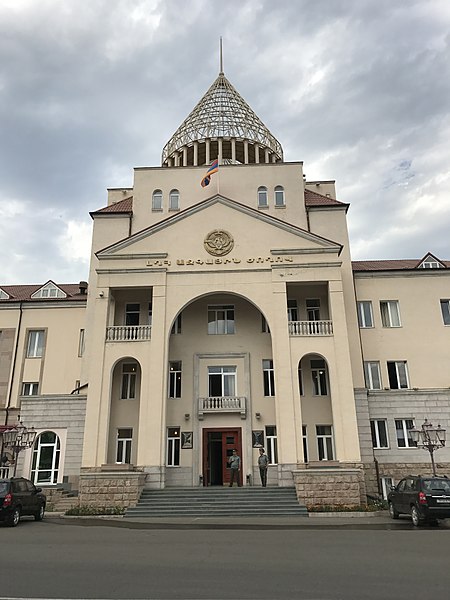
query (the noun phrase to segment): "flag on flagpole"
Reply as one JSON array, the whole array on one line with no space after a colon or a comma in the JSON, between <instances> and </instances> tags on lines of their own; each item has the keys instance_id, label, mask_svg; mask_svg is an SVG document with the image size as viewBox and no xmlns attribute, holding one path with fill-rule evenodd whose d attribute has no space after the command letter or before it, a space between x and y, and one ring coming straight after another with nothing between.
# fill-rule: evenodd
<instances>
[{"instance_id":1,"label":"flag on flagpole","mask_svg":"<svg viewBox=\"0 0 450 600\"><path fill-rule=\"evenodd\" d=\"M211 176L215 173L217 173L219 169L218 159L216 159L210 166L207 171L201 182L201 186L204 187L208 186L211 180Z\"/></svg>"}]
</instances>

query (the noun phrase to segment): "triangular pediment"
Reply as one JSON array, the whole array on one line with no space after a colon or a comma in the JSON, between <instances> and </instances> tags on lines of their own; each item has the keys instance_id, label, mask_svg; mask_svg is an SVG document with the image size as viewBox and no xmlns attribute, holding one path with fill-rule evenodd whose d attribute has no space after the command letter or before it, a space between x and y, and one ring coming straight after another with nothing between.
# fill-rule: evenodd
<instances>
[{"instance_id":1,"label":"triangular pediment","mask_svg":"<svg viewBox=\"0 0 450 600\"><path fill-rule=\"evenodd\" d=\"M33 298L66 298L67 294L52 281L50 280L30 296Z\"/></svg>"},{"instance_id":2,"label":"triangular pediment","mask_svg":"<svg viewBox=\"0 0 450 600\"><path fill-rule=\"evenodd\" d=\"M446 265L435 256L431 253L427 253L419 262L416 268L431 269L435 269L446 268Z\"/></svg>"}]
</instances>

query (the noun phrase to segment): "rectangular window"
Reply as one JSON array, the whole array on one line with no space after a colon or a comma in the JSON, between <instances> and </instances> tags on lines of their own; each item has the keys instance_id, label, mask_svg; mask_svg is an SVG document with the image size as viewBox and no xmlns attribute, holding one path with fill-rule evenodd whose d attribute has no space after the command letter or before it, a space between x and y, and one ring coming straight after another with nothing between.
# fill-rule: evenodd
<instances>
[{"instance_id":1,"label":"rectangular window","mask_svg":"<svg viewBox=\"0 0 450 600\"><path fill-rule=\"evenodd\" d=\"M397 446L400 448L407 448L416 447L416 442L411 438L410 430L414 428L414 423L413 419L396 419L395 421L397 441Z\"/></svg>"},{"instance_id":2,"label":"rectangular window","mask_svg":"<svg viewBox=\"0 0 450 600\"><path fill-rule=\"evenodd\" d=\"M84 329L80 329L79 337L78 356L78 357L82 357L84 355L85 345L85 331Z\"/></svg>"},{"instance_id":3,"label":"rectangular window","mask_svg":"<svg viewBox=\"0 0 450 600\"><path fill-rule=\"evenodd\" d=\"M289 299L288 298L287 303L288 321L298 321L298 312L297 301L294 299Z\"/></svg>"},{"instance_id":4,"label":"rectangular window","mask_svg":"<svg viewBox=\"0 0 450 600\"><path fill-rule=\"evenodd\" d=\"M380 307L382 323L383 327L391 328L394 327L400 327L401 325L400 319L399 304L397 300L390 300L386 301L380 301Z\"/></svg>"},{"instance_id":5,"label":"rectangular window","mask_svg":"<svg viewBox=\"0 0 450 600\"><path fill-rule=\"evenodd\" d=\"M208 334L235 334L234 306L230 305L215 305L211 306L208 306Z\"/></svg>"},{"instance_id":6,"label":"rectangular window","mask_svg":"<svg viewBox=\"0 0 450 600\"><path fill-rule=\"evenodd\" d=\"M137 363L124 363L122 367L122 376L121 395L121 399L134 399L136 391L136 383Z\"/></svg>"},{"instance_id":7,"label":"rectangular window","mask_svg":"<svg viewBox=\"0 0 450 600\"><path fill-rule=\"evenodd\" d=\"M22 395L25 396L29 396L38 395L39 382L23 382L22 387Z\"/></svg>"},{"instance_id":8,"label":"rectangular window","mask_svg":"<svg viewBox=\"0 0 450 600\"><path fill-rule=\"evenodd\" d=\"M116 462L118 464L131 464L132 433L132 428L119 428L117 431L117 439Z\"/></svg>"},{"instance_id":9,"label":"rectangular window","mask_svg":"<svg viewBox=\"0 0 450 600\"><path fill-rule=\"evenodd\" d=\"M181 334L182 330L182 313L180 313L177 317L172 327L171 334L175 335L180 334Z\"/></svg>"},{"instance_id":10,"label":"rectangular window","mask_svg":"<svg viewBox=\"0 0 450 600\"><path fill-rule=\"evenodd\" d=\"M331 425L316 425L316 434L318 450L318 457L320 461L334 460L333 445L333 438L332 429Z\"/></svg>"},{"instance_id":11,"label":"rectangular window","mask_svg":"<svg viewBox=\"0 0 450 600\"><path fill-rule=\"evenodd\" d=\"M33 330L28 332L27 358L34 358L43 356L44 344L44 330Z\"/></svg>"},{"instance_id":12,"label":"rectangular window","mask_svg":"<svg viewBox=\"0 0 450 600\"><path fill-rule=\"evenodd\" d=\"M373 322L373 318L372 301L358 301L357 304L358 320L360 328L371 328L374 326Z\"/></svg>"},{"instance_id":13,"label":"rectangular window","mask_svg":"<svg viewBox=\"0 0 450 600\"><path fill-rule=\"evenodd\" d=\"M313 395L318 396L324 396L328 394L327 387L327 378L325 361L321 359L319 360L311 360L311 370L313 385Z\"/></svg>"},{"instance_id":14,"label":"rectangular window","mask_svg":"<svg viewBox=\"0 0 450 600\"><path fill-rule=\"evenodd\" d=\"M380 479L383 499L387 500L388 495L395 483L394 479L391 477L381 477Z\"/></svg>"},{"instance_id":15,"label":"rectangular window","mask_svg":"<svg viewBox=\"0 0 450 600\"><path fill-rule=\"evenodd\" d=\"M306 312L308 321L320 321L320 299L306 299Z\"/></svg>"},{"instance_id":16,"label":"rectangular window","mask_svg":"<svg viewBox=\"0 0 450 600\"><path fill-rule=\"evenodd\" d=\"M131 304L126 304L125 323L126 326L138 326L140 322L140 303L129 303Z\"/></svg>"},{"instance_id":17,"label":"rectangular window","mask_svg":"<svg viewBox=\"0 0 450 600\"><path fill-rule=\"evenodd\" d=\"M180 466L180 427L169 427L167 431L167 466L171 467Z\"/></svg>"},{"instance_id":18,"label":"rectangular window","mask_svg":"<svg viewBox=\"0 0 450 600\"><path fill-rule=\"evenodd\" d=\"M281 207L285 205L285 203L284 190L282 186L276 186L274 192L275 190L275 206L277 207Z\"/></svg>"},{"instance_id":19,"label":"rectangular window","mask_svg":"<svg viewBox=\"0 0 450 600\"><path fill-rule=\"evenodd\" d=\"M409 389L409 381L406 361L388 361L387 366L389 379L390 389Z\"/></svg>"},{"instance_id":20,"label":"rectangular window","mask_svg":"<svg viewBox=\"0 0 450 600\"><path fill-rule=\"evenodd\" d=\"M366 387L371 390L381 390L382 388L381 384L380 365L379 361L364 361L364 370L366 383Z\"/></svg>"},{"instance_id":21,"label":"rectangular window","mask_svg":"<svg viewBox=\"0 0 450 600\"><path fill-rule=\"evenodd\" d=\"M169 398L181 398L182 367L182 361L173 361L169 363Z\"/></svg>"},{"instance_id":22,"label":"rectangular window","mask_svg":"<svg viewBox=\"0 0 450 600\"><path fill-rule=\"evenodd\" d=\"M148 305L148 323L151 327L152 323L152 303L151 301Z\"/></svg>"},{"instance_id":23,"label":"rectangular window","mask_svg":"<svg viewBox=\"0 0 450 600\"><path fill-rule=\"evenodd\" d=\"M275 396L274 370L273 365L273 359L265 359L262 361L263 369L264 396Z\"/></svg>"},{"instance_id":24,"label":"rectangular window","mask_svg":"<svg viewBox=\"0 0 450 600\"><path fill-rule=\"evenodd\" d=\"M440 302L444 325L450 325L450 300L441 300Z\"/></svg>"},{"instance_id":25,"label":"rectangular window","mask_svg":"<svg viewBox=\"0 0 450 600\"><path fill-rule=\"evenodd\" d=\"M308 450L307 431L307 426L303 425L302 428L302 438L303 446L304 462L307 463L308 461Z\"/></svg>"},{"instance_id":26,"label":"rectangular window","mask_svg":"<svg viewBox=\"0 0 450 600\"><path fill-rule=\"evenodd\" d=\"M236 394L236 366L212 366L208 368L208 381L209 397L234 397Z\"/></svg>"},{"instance_id":27,"label":"rectangular window","mask_svg":"<svg viewBox=\"0 0 450 600\"><path fill-rule=\"evenodd\" d=\"M278 464L277 439L277 433L276 426L265 426L266 440L266 450L269 461L269 464Z\"/></svg>"},{"instance_id":28,"label":"rectangular window","mask_svg":"<svg viewBox=\"0 0 450 600\"><path fill-rule=\"evenodd\" d=\"M388 448L387 422L383 419L384 420L372 420L370 421L372 440L373 448L375 449Z\"/></svg>"}]
</instances>

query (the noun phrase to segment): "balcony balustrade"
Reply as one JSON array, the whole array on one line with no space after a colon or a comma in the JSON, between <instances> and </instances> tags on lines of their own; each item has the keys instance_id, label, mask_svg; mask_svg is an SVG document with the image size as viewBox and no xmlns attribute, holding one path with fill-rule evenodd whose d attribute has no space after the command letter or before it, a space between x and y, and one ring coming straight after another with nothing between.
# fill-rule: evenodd
<instances>
[{"instance_id":1,"label":"balcony balustrade","mask_svg":"<svg viewBox=\"0 0 450 600\"><path fill-rule=\"evenodd\" d=\"M246 397L206 397L198 399L198 416L199 420L203 420L205 414L239 413L242 419L246 419Z\"/></svg>"},{"instance_id":2,"label":"balcony balustrade","mask_svg":"<svg viewBox=\"0 0 450 600\"><path fill-rule=\"evenodd\" d=\"M10 473L10 468L8 467L0 467L0 479L7 479L11 476Z\"/></svg>"},{"instance_id":3,"label":"balcony balustrade","mask_svg":"<svg viewBox=\"0 0 450 600\"><path fill-rule=\"evenodd\" d=\"M331 320L319 320L317 321L289 321L288 325L289 329L289 336L333 336L333 325Z\"/></svg>"},{"instance_id":4,"label":"balcony balustrade","mask_svg":"<svg viewBox=\"0 0 450 600\"><path fill-rule=\"evenodd\" d=\"M151 339L151 325L141 325L137 326L112 326L106 328L106 342L120 342L141 341L145 341Z\"/></svg>"}]
</instances>

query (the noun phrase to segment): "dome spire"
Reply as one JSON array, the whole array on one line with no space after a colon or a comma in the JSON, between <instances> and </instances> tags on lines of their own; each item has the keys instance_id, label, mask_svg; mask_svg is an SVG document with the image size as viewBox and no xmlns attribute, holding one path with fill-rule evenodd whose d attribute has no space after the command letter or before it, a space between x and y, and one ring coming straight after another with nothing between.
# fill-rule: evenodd
<instances>
[{"instance_id":1,"label":"dome spire","mask_svg":"<svg viewBox=\"0 0 450 600\"><path fill-rule=\"evenodd\" d=\"M223 49L222 36L220 36L220 74L222 75L224 74L223 67Z\"/></svg>"}]
</instances>

